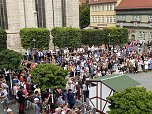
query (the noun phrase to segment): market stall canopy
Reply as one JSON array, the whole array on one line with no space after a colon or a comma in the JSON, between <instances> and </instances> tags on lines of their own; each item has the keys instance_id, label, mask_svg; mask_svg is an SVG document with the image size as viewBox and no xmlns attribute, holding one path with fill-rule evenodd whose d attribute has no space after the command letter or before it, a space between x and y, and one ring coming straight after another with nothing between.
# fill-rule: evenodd
<instances>
[{"instance_id":1,"label":"market stall canopy","mask_svg":"<svg viewBox=\"0 0 152 114\"><path fill-rule=\"evenodd\" d=\"M100 77L88 80L90 82L101 82L108 87L114 91L117 91L125 89L129 87L140 85L140 83L134 80L128 76L126 75L120 74L122 75L110 75L102 77Z\"/></svg>"}]
</instances>

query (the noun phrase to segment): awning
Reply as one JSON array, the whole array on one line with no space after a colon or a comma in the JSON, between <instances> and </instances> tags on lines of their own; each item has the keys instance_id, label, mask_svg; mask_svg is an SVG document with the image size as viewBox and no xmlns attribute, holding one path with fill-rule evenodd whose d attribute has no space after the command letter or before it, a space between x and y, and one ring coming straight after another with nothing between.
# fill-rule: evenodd
<instances>
[{"instance_id":1,"label":"awning","mask_svg":"<svg viewBox=\"0 0 152 114\"><path fill-rule=\"evenodd\" d=\"M124 89L130 87L139 85L140 83L134 80L126 75L122 75L124 74L120 75L110 75L102 77L100 77L93 79L88 80L88 81L93 82L101 82L107 86L111 89L115 91L123 90Z\"/></svg>"}]
</instances>

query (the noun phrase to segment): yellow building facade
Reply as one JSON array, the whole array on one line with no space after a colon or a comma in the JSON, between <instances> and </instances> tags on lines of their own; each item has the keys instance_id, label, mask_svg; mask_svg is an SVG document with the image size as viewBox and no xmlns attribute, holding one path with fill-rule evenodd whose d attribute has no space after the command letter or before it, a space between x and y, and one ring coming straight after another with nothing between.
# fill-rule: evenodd
<instances>
[{"instance_id":1,"label":"yellow building facade","mask_svg":"<svg viewBox=\"0 0 152 114\"><path fill-rule=\"evenodd\" d=\"M111 27L115 27L116 25L116 15L115 8L118 4L120 0L90 0L90 25L91 28L100 28Z\"/></svg>"}]
</instances>

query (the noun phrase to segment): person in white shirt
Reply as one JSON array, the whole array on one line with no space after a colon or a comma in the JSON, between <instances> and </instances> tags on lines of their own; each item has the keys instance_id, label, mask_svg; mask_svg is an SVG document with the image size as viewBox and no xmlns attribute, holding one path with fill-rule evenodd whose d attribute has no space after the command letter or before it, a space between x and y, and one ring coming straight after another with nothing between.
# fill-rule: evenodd
<instances>
[{"instance_id":1,"label":"person in white shirt","mask_svg":"<svg viewBox=\"0 0 152 114\"><path fill-rule=\"evenodd\" d=\"M148 62L147 58L144 62L145 67L145 71L148 71Z\"/></svg>"},{"instance_id":2,"label":"person in white shirt","mask_svg":"<svg viewBox=\"0 0 152 114\"><path fill-rule=\"evenodd\" d=\"M84 101L85 103L88 96L87 94L88 90L86 83L85 81L82 85L82 88L84 96Z\"/></svg>"},{"instance_id":3,"label":"person in white shirt","mask_svg":"<svg viewBox=\"0 0 152 114\"><path fill-rule=\"evenodd\" d=\"M17 99L17 93L19 89L19 85L16 83L13 88L13 96L14 94L16 101Z\"/></svg>"},{"instance_id":4,"label":"person in white shirt","mask_svg":"<svg viewBox=\"0 0 152 114\"><path fill-rule=\"evenodd\" d=\"M0 102L3 106L4 111L6 111L8 108L8 100L7 96L8 94L6 89L4 89L1 85L0 87Z\"/></svg>"},{"instance_id":5,"label":"person in white shirt","mask_svg":"<svg viewBox=\"0 0 152 114\"><path fill-rule=\"evenodd\" d=\"M0 82L0 84L3 88L7 90L9 88L7 84L3 82Z\"/></svg>"}]
</instances>

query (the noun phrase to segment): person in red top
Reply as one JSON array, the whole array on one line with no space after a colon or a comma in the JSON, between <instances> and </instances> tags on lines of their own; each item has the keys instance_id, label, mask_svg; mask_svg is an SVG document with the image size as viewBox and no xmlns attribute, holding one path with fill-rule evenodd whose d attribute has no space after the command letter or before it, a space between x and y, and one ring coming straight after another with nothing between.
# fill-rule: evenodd
<instances>
[{"instance_id":1,"label":"person in red top","mask_svg":"<svg viewBox=\"0 0 152 114\"><path fill-rule=\"evenodd\" d=\"M79 101L81 97L80 92L80 84L79 86L78 82L76 82L76 86L77 94L77 98Z\"/></svg>"},{"instance_id":2,"label":"person in red top","mask_svg":"<svg viewBox=\"0 0 152 114\"><path fill-rule=\"evenodd\" d=\"M23 84L25 91L26 89L28 96L30 93L30 88L28 83L27 80L25 80L24 85Z\"/></svg>"},{"instance_id":3,"label":"person in red top","mask_svg":"<svg viewBox=\"0 0 152 114\"><path fill-rule=\"evenodd\" d=\"M31 69L35 67L35 64L33 62L30 66Z\"/></svg>"}]
</instances>

